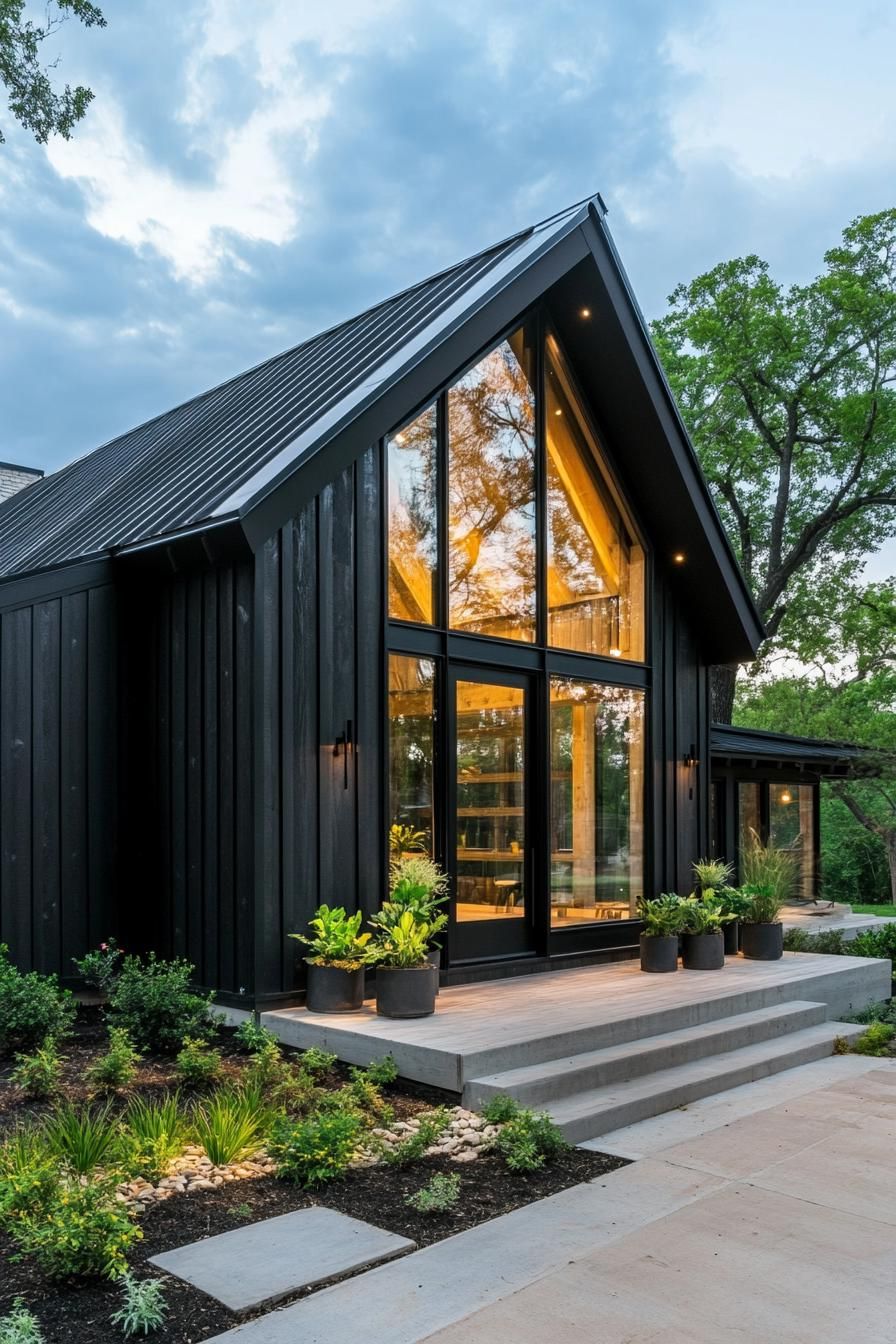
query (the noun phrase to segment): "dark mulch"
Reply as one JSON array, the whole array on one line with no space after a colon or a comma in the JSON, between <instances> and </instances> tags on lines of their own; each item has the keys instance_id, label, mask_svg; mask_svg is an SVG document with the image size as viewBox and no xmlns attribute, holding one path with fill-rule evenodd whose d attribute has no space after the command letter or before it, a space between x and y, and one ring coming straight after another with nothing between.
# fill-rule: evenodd
<instances>
[{"instance_id":1,"label":"dark mulch","mask_svg":"<svg viewBox=\"0 0 896 1344\"><path fill-rule=\"evenodd\" d=\"M446 1158L428 1158L405 1168L366 1167L312 1195L273 1177L235 1182L214 1190L180 1194L153 1206L139 1220L145 1237L130 1254L131 1267L137 1278L160 1273L146 1263L153 1254L319 1202L426 1246L531 1202L626 1165L620 1158L571 1148L537 1173L512 1174L497 1156L488 1155L463 1165ZM121 1288L105 1282L65 1286L47 1282L31 1260L19 1259L12 1239L0 1232L0 1316L20 1297L38 1318L48 1344L66 1344L75 1336L80 1344L110 1344L123 1338L109 1318L121 1304ZM197 1344L239 1323L234 1314L193 1288L165 1274L168 1324L151 1338L158 1344ZM86 1101L90 1094L84 1079L85 1069L106 1047L107 1033L101 1008L81 1007L73 1036L65 1044L64 1094L72 1101ZM443 1214L419 1214L405 1204L406 1196L422 1188L436 1172L457 1172L462 1180L458 1206ZM458 1099L435 1089L401 1080L383 1091L399 1119L441 1103L454 1104ZM39 1117L50 1105L24 1101L14 1087L3 1085L12 1065L0 1068L0 1127ZM171 1058L146 1056L130 1094L158 1092L177 1083ZM234 1044L232 1031L221 1029L214 1043L224 1057L226 1073L237 1078L247 1060ZM348 1069L337 1064L321 1082L337 1088L348 1078Z\"/></svg>"},{"instance_id":2,"label":"dark mulch","mask_svg":"<svg viewBox=\"0 0 896 1344\"><path fill-rule=\"evenodd\" d=\"M510 1173L497 1157L484 1156L469 1164L453 1164L450 1159L428 1158L403 1169L362 1169L313 1196L289 1184L270 1178L231 1183L216 1190L182 1194L154 1207L140 1219L145 1236L130 1257L133 1272L139 1277L160 1273L145 1262L153 1254L318 1202L414 1240L419 1246L428 1245L521 1206L625 1165L619 1158L572 1148L540 1171L526 1175ZM39 1319L47 1344L68 1344L75 1335L80 1344L109 1344L122 1338L109 1319L120 1304L121 1289L106 1283L72 1286L49 1284L31 1262L16 1259L14 1244L0 1233L0 1261L3 1265L0 1313L7 1311L15 1298L20 1295ZM169 1275L165 1275L168 1324L151 1338L158 1344L196 1344L243 1321L212 1299ZM426 1184L434 1173L452 1171L461 1175L461 1197L455 1209L444 1214L422 1215L407 1207L404 1197Z\"/></svg>"}]
</instances>

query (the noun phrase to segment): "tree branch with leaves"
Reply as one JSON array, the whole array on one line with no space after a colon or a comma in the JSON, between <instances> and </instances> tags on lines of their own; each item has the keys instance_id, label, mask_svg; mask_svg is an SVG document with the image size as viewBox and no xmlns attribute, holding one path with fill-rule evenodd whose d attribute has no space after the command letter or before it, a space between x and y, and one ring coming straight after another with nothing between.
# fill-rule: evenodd
<instances>
[{"instance_id":1,"label":"tree branch with leaves","mask_svg":"<svg viewBox=\"0 0 896 1344\"><path fill-rule=\"evenodd\" d=\"M54 89L51 78L59 59L42 64L42 47L47 40L55 35L68 18L74 17L87 27L106 27L106 21L100 9L88 0L47 0L41 21L37 22L26 15L26 0L0 0L0 78L7 89L9 110L16 121L32 132L39 144L46 144L52 135L57 134L68 140L76 123L83 118L94 95L90 89L82 85L72 88L68 83L60 90ZM6 140L0 128L0 144Z\"/></svg>"}]
</instances>

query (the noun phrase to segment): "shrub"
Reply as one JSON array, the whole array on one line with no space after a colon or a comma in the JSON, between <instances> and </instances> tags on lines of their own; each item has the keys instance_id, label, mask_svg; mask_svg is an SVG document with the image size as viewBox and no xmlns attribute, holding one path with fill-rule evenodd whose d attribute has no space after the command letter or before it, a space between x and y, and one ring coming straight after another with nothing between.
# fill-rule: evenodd
<instances>
[{"instance_id":1,"label":"shrub","mask_svg":"<svg viewBox=\"0 0 896 1344\"><path fill-rule=\"evenodd\" d=\"M277 1175L309 1188L321 1185L345 1175L354 1154L361 1130L361 1121L355 1113L342 1111L323 1113L298 1121L283 1119L275 1125L267 1150L277 1165Z\"/></svg>"},{"instance_id":2,"label":"shrub","mask_svg":"<svg viewBox=\"0 0 896 1344\"><path fill-rule=\"evenodd\" d=\"M10 1227L26 1213L36 1214L52 1202L59 1182L59 1174L56 1160L46 1141L42 1126L19 1126L11 1132L0 1147L0 1226Z\"/></svg>"},{"instance_id":3,"label":"shrub","mask_svg":"<svg viewBox=\"0 0 896 1344\"><path fill-rule=\"evenodd\" d=\"M394 1083L398 1076L398 1070L394 1059L390 1054L373 1061L362 1071L351 1069L353 1079L361 1071L366 1079L380 1087Z\"/></svg>"},{"instance_id":4,"label":"shrub","mask_svg":"<svg viewBox=\"0 0 896 1344\"><path fill-rule=\"evenodd\" d=\"M16 1056L16 1066L11 1075L11 1079L30 1099L46 1099L58 1091L61 1076L62 1062L52 1038L47 1038L46 1043L30 1055L20 1054Z\"/></svg>"},{"instance_id":5,"label":"shrub","mask_svg":"<svg viewBox=\"0 0 896 1344\"><path fill-rule=\"evenodd\" d=\"M382 1156L387 1165L404 1166L420 1159L445 1131L451 1122L451 1114L444 1106L418 1116L418 1129L396 1144L383 1146Z\"/></svg>"},{"instance_id":6,"label":"shrub","mask_svg":"<svg viewBox=\"0 0 896 1344\"><path fill-rule=\"evenodd\" d=\"M879 1022L888 1022L896 1025L896 998L884 1001L873 1003L851 1016L841 1019L852 1023L861 1024Z\"/></svg>"},{"instance_id":7,"label":"shrub","mask_svg":"<svg viewBox=\"0 0 896 1344\"><path fill-rule=\"evenodd\" d=\"M335 1054L316 1047L310 1047L304 1051L301 1057L301 1067L313 1075L324 1074L335 1065L337 1058Z\"/></svg>"},{"instance_id":8,"label":"shrub","mask_svg":"<svg viewBox=\"0 0 896 1344\"><path fill-rule=\"evenodd\" d=\"M279 1107L293 1114L311 1112L327 1094L320 1089L314 1079L301 1065L294 1066L282 1057L278 1049L267 1046L262 1051L252 1057L244 1074L246 1087L256 1089L267 1098L272 1107Z\"/></svg>"},{"instance_id":9,"label":"shrub","mask_svg":"<svg viewBox=\"0 0 896 1344\"><path fill-rule=\"evenodd\" d=\"M279 1044L275 1035L270 1031L252 1018L246 1018L234 1032L234 1040L243 1050L252 1055L258 1054L272 1048L279 1054Z\"/></svg>"},{"instance_id":10,"label":"shrub","mask_svg":"<svg viewBox=\"0 0 896 1344\"><path fill-rule=\"evenodd\" d=\"M520 1104L513 1097L506 1094L498 1094L490 1099L481 1109L481 1113L487 1124L492 1125L505 1124L516 1116L521 1110Z\"/></svg>"},{"instance_id":11,"label":"shrub","mask_svg":"<svg viewBox=\"0 0 896 1344\"><path fill-rule=\"evenodd\" d=\"M109 1050L90 1066L86 1074L87 1080L95 1086L102 1088L122 1088L130 1084L136 1075L137 1067L141 1057L134 1047L126 1030L122 1027L112 1026L109 1032Z\"/></svg>"},{"instance_id":12,"label":"shrub","mask_svg":"<svg viewBox=\"0 0 896 1344\"><path fill-rule=\"evenodd\" d=\"M503 1126L490 1146L502 1156L508 1168L514 1171L534 1171L542 1167L546 1160L569 1147L560 1131L547 1113L537 1113L521 1108L515 1116Z\"/></svg>"},{"instance_id":13,"label":"shrub","mask_svg":"<svg viewBox=\"0 0 896 1344\"><path fill-rule=\"evenodd\" d=\"M456 1174L435 1174L427 1185L405 1198L405 1203L420 1213L444 1213L455 1207L460 1198L460 1177Z\"/></svg>"},{"instance_id":14,"label":"shrub","mask_svg":"<svg viewBox=\"0 0 896 1344\"><path fill-rule=\"evenodd\" d=\"M117 1278L126 1270L126 1252L143 1235L124 1204L116 1200L114 1186L107 1181L82 1183L78 1179L63 1179L58 1184L53 1196L42 1209L25 1213L12 1224L12 1234L23 1253L34 1257L45 1274L54 1279L100 1277Z\"/></svg>"},{"instance_id":15,"label":"shrub","mask_svg":"<svg viewBox=\"0 0 896 1344\"><path fill-rule=\"evenodd\" d=\"M67 1102L57 1108L43 1124L44 1137L49 1150L58 1161L78 1175L88 1175L98 1167L113 1162L119 1155L121 1132L118 1121L112 1114L110 1104L96 1110L89 1107L76 1108Z\"/></svg>"},{"instance_id":16,"label":"shrub","mask_svg":"<svg viewBox=\"0 0 896 1344\"><path fill-rule=\"evenodd\" d=\"M847 955L896 960L896 923L889 923L878 928L864 930L843 948Z\"/></svg>"},{"instance_id":17,"label":"shrub","mask_svg":"<svg viewBox=\"0 0 896 1344\"><path fill-rule=\"evenodd\" d=\"M221 1166L235 1162L257 1150L265 1139L272 1122L272 1113L259 1092L253 1089L223 1089L197 1110L194 1117L194 1134L214 1165Z\"/></svg>"},{"instance_id":18,"label":"shrub","mask_svg":"<svg viewBox=\"0 0 896 1344\"><path fill-rule=\"evenodd\" d=\"M222 1071L222 1058L219 1052L211 1048L201 1040L188 1037L183 1040L183 1046L176 1058L176 1071L182 1082L193 1087L205 1086L219 1078Z\"/></svg>"},{"instance_id":19,"label":"shrub","mask_svg":"<svg viewBox=\"0 0 896 1344\"><path fill-rule=\"evenodd\" d=\"M43 1344L44 1337L36 1318L25 1306L22 1299L18 1298L13 1303L12 1310L0 1319L0 1344Z\"/></svg>"},{"instance_id":20,"label":"shrub","mask_svg":"<svg viewBox=\"0 0 896 1344\"><path fill-rule=\"evenodd\" d=\"M845 944L842 932L832 929L813 934L801 929L784 929L784 944L785 950L797 952L806 952L830 955L841 955L848 952L850 947Z\"/></svg>"},{"instance_id":21,"label":"shrub","mask_svg":"<svg viewBox=\"0 0 896 1344\"><path fill-rule=\"evenodd\" d=\"M896 1026L889 1023L879 1021L870 1024L863 1034L851 1043L851 1052L868 1056L886 1056L891 1053L890 1046L896 1033Z\"/></svg>"},{"instance_id":22,"label":"shrub","mask_svg":"<svg viewBox=\"0 0 896 1344\"><path fill-rule=\"evenodd\" d=\"M147 1335L163 1326L167 1313L167 1306L164 1300L164 1285L162 1280L153 1278L138 1280L128 1271L122 1278L124 1305L110 1317L113 1324L120 1326L125 1337L140 1333Z\"/></svg>"},{"instance_id":23,"label":"shrub","mask_svg":"<svg viewBox=\"0 0 896 1344\"><path fill-rule=\"evenodd\" d=\"M173 1093L161 1099L146 1100L138 1097L132 1099L123 1118L130 1170L155 1183L166 1175L171 1161L181 1153L186 1139L187 1125L181 1110L178 1093Z\"/></svg>"},{"instance_id":24,"label":"shrub","mask_svg":"<svg viewBox=\"0 0 896 1344\"><path fill-rule=\"evenodd\" d=\"M196 1040L208 1040L215 1027L209 1010L212 993L201 997L190 989L191 964L183 960L161 961L152 954L144 961L134 956L125 957L109 1001L110 1021L127 1031L136 1048L147 1052L175 1053L186 1037Z\"/></svg>"},{"instance_id":25,"label":"shrub","mask_svg":"<svg viewBox=\"0 0 896 1344\"><path fill-rule=\"evenodd\" d=\"M7 944L0 944L0 1054L26 1053L43 1045L49 1040L58 1041L69 1032L76 1014L75 1000L69 991L60 989L56 975L43 976L35 972L23 974L9 962Z\"/></svg>"},{"instance_id":26,"label":"shrub","mask_svg":"<svg viewBox=\"0 0 896 1344\"><path fill-rule=\"evenodd\" d=\"M85 984L105 994L110 993L119 975L124 952L113 937L101 944L98 949L90 951L81 959L72 958L73 962Z\"/></svg>"}]
</instances>

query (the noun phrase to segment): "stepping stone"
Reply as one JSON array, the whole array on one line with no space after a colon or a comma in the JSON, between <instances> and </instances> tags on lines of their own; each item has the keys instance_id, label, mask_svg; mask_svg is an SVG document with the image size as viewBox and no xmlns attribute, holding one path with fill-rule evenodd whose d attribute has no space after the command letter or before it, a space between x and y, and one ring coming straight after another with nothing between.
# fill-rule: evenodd
<instances>
[{"instance_id":1,"label":"stepping stone","mask_svg":"<svg viewBox=\"0 0 896 1344\"><path fill-rule=\"evenodd\" d=\"M354 1270L368 1268L415 1249L415 1243L328 1208L312 1207L255 1223L152 1257L150 1263L194 1285L238 1315L273 1303L289 1295Z\"/></svg>"}]
</instances>

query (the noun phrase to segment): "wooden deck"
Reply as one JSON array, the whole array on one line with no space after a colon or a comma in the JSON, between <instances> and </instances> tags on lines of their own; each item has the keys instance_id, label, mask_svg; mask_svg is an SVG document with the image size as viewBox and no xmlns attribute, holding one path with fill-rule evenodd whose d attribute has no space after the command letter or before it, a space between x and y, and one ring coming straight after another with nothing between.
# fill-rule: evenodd
<instances>
[{"instance_id":1,"label":"wooden deck","mask_svg":"<svg viewBox=\"0 0 896 1344\"><path fill-rule=\"evenodd\" d=\"M782 961L767 963L730 958L723 970L711 972L679 971L672 975L644 975L634 960L442 989L433 1017L399 1022L377 1016L372 1002L356 1014L314 1015L301 1008L264 1013L261 1021L287 1043L303 1047L314 1045L333 1051L344 1061L363 1065L390 1052L403 1076L460 1093L471 1078L632 1041L787 1002L809 1000L827 1005L832 1020L889 995L890 963L882 960L786 953Z\"/></svg>"}]
</instances>

